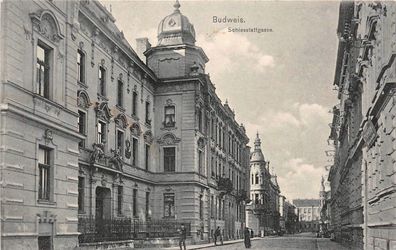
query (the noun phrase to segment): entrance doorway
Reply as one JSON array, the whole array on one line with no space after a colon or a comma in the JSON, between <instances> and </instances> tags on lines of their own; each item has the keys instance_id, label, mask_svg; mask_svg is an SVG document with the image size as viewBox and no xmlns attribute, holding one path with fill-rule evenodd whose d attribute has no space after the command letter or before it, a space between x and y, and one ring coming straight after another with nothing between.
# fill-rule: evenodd
<instances>
[{"instance_id":1,"label":"entrance doorway","mask_svg":"<svg viewBox=\"0 0 396 250\"><path fill-rule=\"evenodd\" d=\"M96 190L95 194L96 192L95 212L95 216L96 220L102 220L111 219L111 190L108 188L101 187L97 187Z\"/></svg>"}]
</instances>

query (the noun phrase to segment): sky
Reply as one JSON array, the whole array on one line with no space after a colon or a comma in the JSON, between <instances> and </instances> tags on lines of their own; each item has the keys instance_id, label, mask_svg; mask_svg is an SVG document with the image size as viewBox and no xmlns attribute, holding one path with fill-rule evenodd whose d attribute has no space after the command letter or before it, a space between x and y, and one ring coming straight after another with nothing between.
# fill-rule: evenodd
<instances>
[{"instance_id":1,"label":"sky","mask_svg":"<svg viewBox=\"0 0 396 250\"><path fill-rule=\"evenodd\" d=\"M227 99L230 106L235 112L237 121L244 124L252 147L257 131L260 135L264 156L277 176L281 192L289 200L300 198L319 198L321 176L326 174L325 166L330 164L324 150L330 150L327 141L330 131L329 124L332 116L329 111L336 102L336 93L333 89L337 43L336 26L337 26L339 1L237 1L180 1L181 13L188 17L196 32L196 45L201 47L210 59L205 68L215 86L217 95L224 101ZM101 0L107 9L111 10L117 25L134 48L136 38L147 37L154 47L157 43L157 26L162 19L173 12L174 1ZM228 32L228 28L260 28L273 30L272 32L250 33ZM213 22L213 16L221 19L225 17L242 18L245 23L221 23Z\"/></svg>"}]
</instances>

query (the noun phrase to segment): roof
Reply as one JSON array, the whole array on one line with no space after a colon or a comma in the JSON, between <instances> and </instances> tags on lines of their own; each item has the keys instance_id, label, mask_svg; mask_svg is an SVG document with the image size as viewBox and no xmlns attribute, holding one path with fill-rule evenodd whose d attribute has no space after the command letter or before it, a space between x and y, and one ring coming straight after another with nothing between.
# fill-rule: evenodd
<instances>
[{"instance_id":1,"label":"roof","mask_svg":"<svg viewBox=\"0 0 396 250\"><path fill-rule=\"evenodd\" d=\"M320 205L320 200L318 199L295 199L294 201L293 199L293 204L297 207L319 207Z\"/></svg>"}]
</instances>

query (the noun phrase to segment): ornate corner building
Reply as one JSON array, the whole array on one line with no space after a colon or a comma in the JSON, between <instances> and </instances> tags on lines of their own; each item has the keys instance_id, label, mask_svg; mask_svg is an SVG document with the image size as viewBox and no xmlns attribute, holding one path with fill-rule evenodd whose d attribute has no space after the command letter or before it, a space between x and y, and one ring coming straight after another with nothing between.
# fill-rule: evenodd
<instances>
[{"instance_id":1,"label":"ornate corner building","mask_svg":"<svg viewBox=\"0 0 396 250\"><path fill-rule=\"evenodd\" d=\"M0 51L2 60L0 98L0 144L1 216L1 249L69 249L83 244L101 241L132 240L136 238L169 236L180 223L186 223L193 241L209 240L219 225L226 239L241 237L244 225L246 193L249 183L249 148L245 128L235 120L235 115L228 103L222 104L209 77L205 72L205 63L209 60L202 49L195 45L195 28L180 11L180 4L176 1L174 12L160 21L158 29L158 46L151 47L147 39L137 39L137 52L133 50L121 31L116 27L113 15L96 0L70 1L16 1L6 0L1 3L1 24Z\"/></svg>"},{"instance_id":2,"label":"ornate corner building","mask_svg":"<svg viewBox=\"0 0 396 250\"><path fill-rule=\"evenodd\" d=\"M272 234L279 231L281 225L280 220L280 216L282 213L282 221L284 218L283 210L284 204L284 197L280 195L280 188L277 182L277 176L273 173L270 172L269 161L266 161L261 149L261 142L258 133L254 143L254 149L250 157L250 202L246 208L246 223L248 227L252 229L255 235L260 235L262 236ZM280 211L280 202L282 205L282 211Z\"/></svg>"},{"instance_id":3,"label":"ornate corner building","mask_svg":"<svg viewBox=\"0 0 396 250\"><path fill-rule=\"evenodd\" d=\"M343 1L340 5L339 20L337 32L339 37L339 41L334 85L338 92L339 103L334 107L330 138L334 145L335 151L334 163L330 170L329 179L331 185L330 212L331 222L330 226L334 231L335 239L354 249L396 249L396 230L395 223L396 205L395 165L396 157L395 148L396 84L396 4L392 2Z\"/></svg>"}]
</instances>

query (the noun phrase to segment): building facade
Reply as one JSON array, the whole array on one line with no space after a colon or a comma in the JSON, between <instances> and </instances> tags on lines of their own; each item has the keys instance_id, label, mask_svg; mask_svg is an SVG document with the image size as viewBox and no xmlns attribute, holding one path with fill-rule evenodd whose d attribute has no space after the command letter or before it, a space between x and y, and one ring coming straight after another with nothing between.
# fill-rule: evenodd
<instances>
[{"instance_id":1,"label":"building facade","mask_svg":"<svg viewBox=\"0 0 396 250\"><path fill-rule=\"evenodd\" d=\"M335 152L334 164L330 170L329 179L331 183L331 224L334 229L336 239L354 249L394 249L396 245L396 231L394 223L395 205L395 153L394 118L396 113L395 107L395 24L396 6L394 2L351 2L343 1L340 5L340 11L338 29L339 42L334 85L338 91L339 102L334 108L334 115L330 139L334 142Z\"/></svg>"},{"instance_id":2,"label":"building facade","mask_svg":"<svg viewBox=\"0 0 396 250\"><path fill-rule=\"evenodd\" d=\"M254 150L250 157L250 199L251 201L246 208L246 220L247 226L255 232L255 235L260 235L262 236L272 234L279 231L280 225L280 189L278 184L276 175L270 172L269 166L269 162L265 160L264 156L261 149L261 142L258 133L254 143Z\"/></svg>"},{"instance_id":3,"label":"building facade","mask_svg":"<svg viewBox=\"0 0 396 250\"><path fill-rule=\"evenodd\" d=\"M299 226L299 231L302 232L316 232L319 230L320 218L320 200L318 199L295 199L294 201L293 199L293 204L296 208L298 216Z\"/></svg>"},{"instance_id":4,"label":"building facade","mask_svg":"<svg viewBox=\"0 0 396 250\"><path fill-rule=\"evenodd\" d=\"M197 241L210 239L215 228L220 226L226 239L239 237L245 224L244 204L247 198L249 166L249 149L245 128L235 120L235 114L227 103L223 104L216 94L214 86L204 68L208 59L203 50L195 44L195 28L180 11L180 4L176 1L173 12L159 23L158 46L151 47L147 39L139 39L136 53L116 26L114 16L96 0L78 1L32 1L4 1L1 5L1 50L2 59L0 103L1 129L0 140L2 196L1 203L1 249L69 249L88 241L104 240L103 231L109 223L127 226L136 222L143 226L123 238L128 239L151 235L147 225L156 221L170 225L179 222L188 224L192 238ZM144 53L147 61L138 57Z\"/></svg>"}]
</instances>

